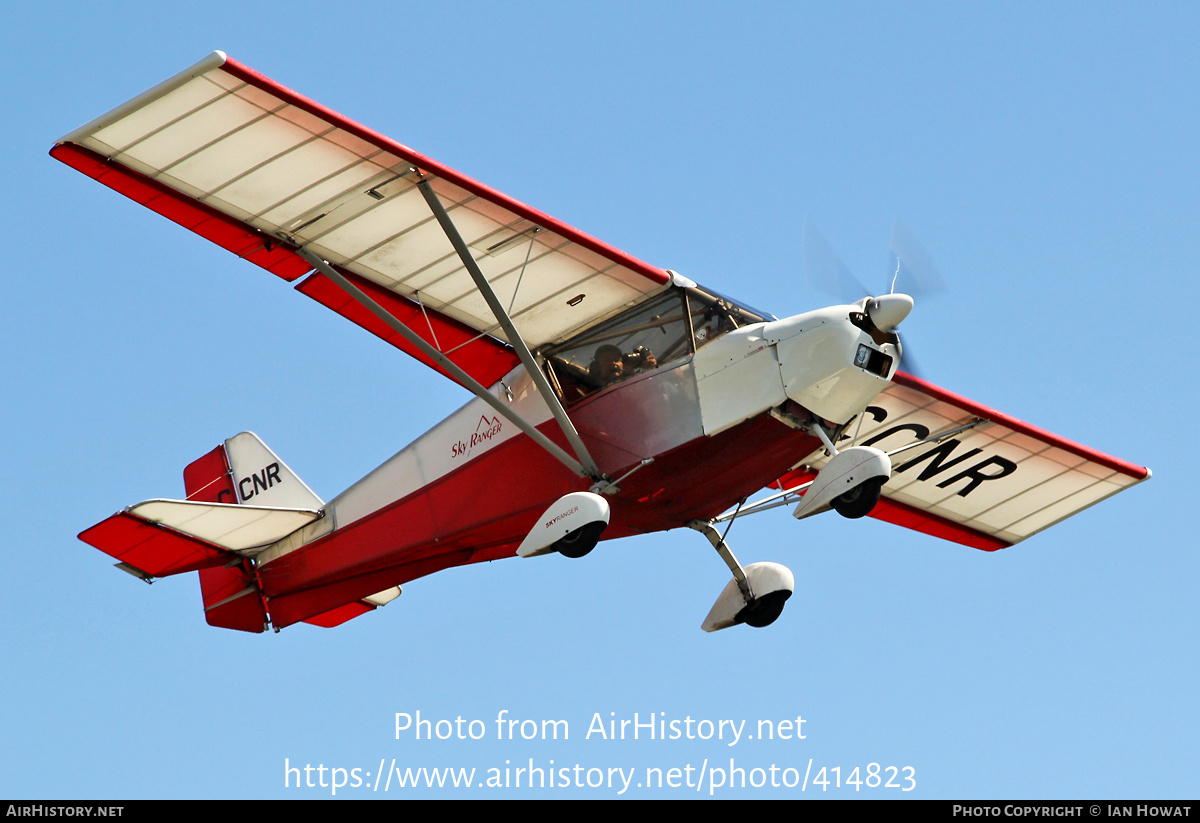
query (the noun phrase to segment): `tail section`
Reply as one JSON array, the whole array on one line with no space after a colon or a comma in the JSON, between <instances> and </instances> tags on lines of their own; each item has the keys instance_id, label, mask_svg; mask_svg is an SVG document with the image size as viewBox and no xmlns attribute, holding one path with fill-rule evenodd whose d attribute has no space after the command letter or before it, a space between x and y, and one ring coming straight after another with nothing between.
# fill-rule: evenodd
<instances>
[{"instance_id":1,"label":"tail section","mask_svg":"<svg viewBox=\"0 0 1200 823\"><path fill-rule=\"evenodd\" d=\"M253 433L244 432L226 441L224 445L185 469L185 485L192 467L198 493L232 496L243 506L267 507L282 510L319 510L324 504L308 486ZM249 631L263 631L269 608L257 585L249 562L242 562L242 568L206 569L200 572L207 619L210 625ZM353 601L302 621L314 625L331 628L382 606L400 594L398 586L364 599ZM192 487L188 486L188 498L193 500Z\"/></svg>"},{"instance_id":2,"label":"tail section","mask_svg":"<svg viewBox=\"0 0 1200 823\"><path fill-rule=\"evenodd\" d=\"M82 532L79 538L116 558L119 567L145 580L198 570L206 620L212 626L261 634L271 625L269 603L260 585L254 558L265 548L322 517L324 502L253 433L242 432L188 465L183 470L186 500L149 500L131 507ZM303 621L330 628L385 604L401 593L397 586L363 599L352 601Z\"/></svg>"},{"instance_id":3,"label":"tail section","mask_svg":"<svg viewBox=\"0 0 1200 823\"><path fill-rule=\"evenodd\" d=\"M324 502L254 433L242 432L184 468L185 489L188 501L250 505L268 507L319 510ZM248 558L221 568L201 569L199 574L206 620L212 626L251 632L263 632L269 624L266 602L258 585L253 564Z\"/></svg>"}]
</instances>

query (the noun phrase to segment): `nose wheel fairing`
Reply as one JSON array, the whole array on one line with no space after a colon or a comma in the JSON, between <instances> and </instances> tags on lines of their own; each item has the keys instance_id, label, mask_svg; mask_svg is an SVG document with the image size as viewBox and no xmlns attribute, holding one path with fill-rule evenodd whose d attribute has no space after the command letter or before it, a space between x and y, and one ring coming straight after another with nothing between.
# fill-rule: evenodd
<instances>
[{"instance_id":1,"label":"nose wheel fairing","mask_svg":"<svg viewBox=\"0 0 1200 823\"><path fill-rule=\"evenodd\" d=\"M710 522L695 520L687 525L706 536L730 569L733 579L725 586L701 626L704 631L711 632L743 623L755 627L765 627L776 620L794 589L794 577L789 569L781 564L766 562L755 563L743 569L722 536Z\"/></svg>"},{"instance_id":2,"label":"nose wheel fairing","mask_svg":"<svg viewBox=\"0 0 1200 823\"><path fill-rule=\"evenodd\" d=\"M794 575L782 564L762 562L743 568L713 521L692 520L686 525L704 534L729 568L733 578L723 589L701 626L704 631L711 632L744 623L753 627L766 627L777 619L794 590ZM834 455L813 481L794 490L785 490L771 497L782 497L780 504L803 489L804 495L794 512L794 517L801 518L832 508L847 518L855 518L867 515L878 501L882 485L891 477L891 461L886 453L870 447L851 447L838 452L821 428L817 432ZM776 506L769 497L752 508L763 510ZM736 514L719 520L733 519Z\"/></svg>"}]
</instances>

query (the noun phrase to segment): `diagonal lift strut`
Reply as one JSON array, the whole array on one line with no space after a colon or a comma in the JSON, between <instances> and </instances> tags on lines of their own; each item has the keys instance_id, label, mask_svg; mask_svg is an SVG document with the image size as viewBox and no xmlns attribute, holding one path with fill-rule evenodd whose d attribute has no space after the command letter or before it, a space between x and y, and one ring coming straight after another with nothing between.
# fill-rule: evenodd
<instances>
[{"instance_id":1,"label":"diagonal lift strut","mask_svg":"<svg viewBox=\"0 0 1200 823\"><path fill-rule=\"evenodd\" d=\"M488 390L444 354L432 346L356 286L334 267L317 255L303 247L295 247L295 252L349 295L433 361L453 375L457 381L511 422L577 475L596 479L592 473Z\"/></svg>"},{"instance_id":2,"label":"diagonal lift strut","mask_svg":"<svg viewBox=\"0 0 1200 823\"><path fill-rule=\"evenodd\" d=\"M555 418L587 475L599 482L603 477L558 398L492 287L485 277L460 234L423 173L414 168L418 180L417 185L430 208L489 307Z\"/></svg>"}]
</instances>

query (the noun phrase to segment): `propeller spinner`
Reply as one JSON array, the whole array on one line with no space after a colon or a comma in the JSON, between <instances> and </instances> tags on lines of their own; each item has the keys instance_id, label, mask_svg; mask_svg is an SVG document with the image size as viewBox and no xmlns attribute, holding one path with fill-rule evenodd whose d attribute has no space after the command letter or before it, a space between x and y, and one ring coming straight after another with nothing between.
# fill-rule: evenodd
<instances>
[{"instance_id":1,"label":"propeller spinner","mask_svg":"<svg viewBox=\"0 0 1200 823\"><path fill-rule=\"evenodd\" d=\"M906 294L898 294L894 293L878 297L870 298L866 301L866 313L874 326L882 331L891 332L908 316L914 305L914 301L912 297Z\"/></svg>"}]
</instances>

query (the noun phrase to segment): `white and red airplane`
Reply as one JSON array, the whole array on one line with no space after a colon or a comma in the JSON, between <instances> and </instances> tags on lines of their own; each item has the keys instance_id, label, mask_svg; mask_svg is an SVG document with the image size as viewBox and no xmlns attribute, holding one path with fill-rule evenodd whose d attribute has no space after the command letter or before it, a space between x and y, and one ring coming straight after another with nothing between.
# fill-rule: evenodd
<instances>
[{"instance_id":1,"label":"white and red airplane","mask_svg":"<svg viewBox=\"0 0 1200 823\"><path fill-rule=\"evenodd\" d=\"M143 580L198 570L207 620L214 626L257 632L301 622L332 627L395 599L402 584L448 567L507 557L557 553L580 558L605 539L688 526L706 535L733 575L701 626L710 631L742 623L762 627L776 620L795 585L791 571L775 562L740 566L718 527L738 517L795 502L797 519L831 509L849 517L874 517L985 551L1008 547L1150 476L1148 469L1096 452L897 371L902 352L895 329L913 308L912 297L889 294L778 319L703 288L677 273L649 265L321 106L218 53L59 140L51 156L272 273L472 392L475 398L340 495L323 502L253 433L239 434L184 468L185 500L149 500L119 512L79 535Z\"/></svg>"}]
</instances>

